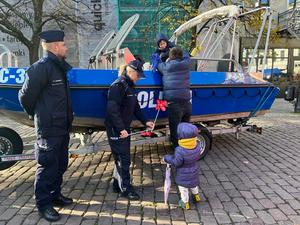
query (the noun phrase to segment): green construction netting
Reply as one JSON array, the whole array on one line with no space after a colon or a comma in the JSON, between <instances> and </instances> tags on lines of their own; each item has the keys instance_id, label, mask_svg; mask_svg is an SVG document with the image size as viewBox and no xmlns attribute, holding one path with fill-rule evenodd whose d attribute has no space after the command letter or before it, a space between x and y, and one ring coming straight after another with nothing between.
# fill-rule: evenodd
<instances>
[{"instance_id":1,"label":"green construction netting","mask_svg":"<svg viewBox=\"0 0 300 225\"><path fill-rule=\"evenodd\" d=\"M133 54L141 55L146 62L150 61L151 55L156 49L156 36L159 32L171 37L174 30L170 28L170 26L165 23L161 22L161 18L165 13L176 13L182 17L183 13L178 10L174 12L172 8L166 8L158 7L159 4L168 3L169 1L164 0L160 0L160 2L156 0L141 1L127 0L118 0L118 13L119 17L118 20L119 27L131 16L137 13L140 15L139 21L136 24L124 42L122 47L128 47ZM190 34L188 33L182 37L182 40L190 40ZM186 46L181 46L184 48Z\"/></svg>"}]
</instances>

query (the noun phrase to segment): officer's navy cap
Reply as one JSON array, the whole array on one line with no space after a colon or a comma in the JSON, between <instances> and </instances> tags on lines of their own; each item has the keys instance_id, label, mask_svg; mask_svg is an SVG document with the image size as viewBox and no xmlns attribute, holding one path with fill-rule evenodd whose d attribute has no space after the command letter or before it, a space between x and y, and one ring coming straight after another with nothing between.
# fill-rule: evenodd
<instances>
[{"instance_id":1,"label":"officer's navy cap","mask_svg":"<svg viewBox=\"0 0 300 225\"><path fill-rule=\"evenodd\" d=\"M46 30L48 31L44 31L39 33L39 37L45 42L47 43L56 42L60 42L64 41L64 37L65 35L63 31L61 30Z\"/></svg>"},{"instance_id":2,"label":"officer's navy cap","mask_svg":"<svg viewBox=\"0 0 300 225\"><path fill-rule=\"evenodd\" d=\"M145 78L146 77L143 71L143 63L141 61L137 60L133 60L129 62L128 65L131 68L138 72L139 77L141 78Z\"/></svg>"}]
</instances>

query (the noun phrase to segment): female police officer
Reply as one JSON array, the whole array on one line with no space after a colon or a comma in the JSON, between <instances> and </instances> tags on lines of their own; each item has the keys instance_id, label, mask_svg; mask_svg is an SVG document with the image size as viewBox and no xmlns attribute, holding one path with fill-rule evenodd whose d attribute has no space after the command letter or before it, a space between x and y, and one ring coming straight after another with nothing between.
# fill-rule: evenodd
<instances>
[{"instance_id":1,"label":"female police officer","mask_svg":"<svg viewBox=\"0 0 300 225\"><path fill-rule=\"evenodd\" d=\"M114 81L109 90L108 97L106 121L105 120L107 134L109 142L115 161L113 188L114 192L121 192L122 197L126 197L130 200L138 200L139 196L133 188L130 182L130 176L129 169L131 161L130 158L130 138L129 134L130 126L134 116L144 124L150 128L154 127L153 122L147 122L143 113L140 108L137 98L134 92L134 83L142 77L145 77L143 71L142 64L143 63L137 60L133 60L127 65L122 74L116 81Z\"/></svg>"}]
</instances>

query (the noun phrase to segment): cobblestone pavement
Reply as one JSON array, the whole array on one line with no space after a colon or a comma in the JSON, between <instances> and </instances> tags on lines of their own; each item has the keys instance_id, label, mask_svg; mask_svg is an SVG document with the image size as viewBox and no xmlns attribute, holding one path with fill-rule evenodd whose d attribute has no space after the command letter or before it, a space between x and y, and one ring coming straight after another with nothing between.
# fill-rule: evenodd
<instances>
[{"instance_id":1,"label":"cobblestone pavement","mask_svg":"<svg viewBox=\"0 0 300 225\"><path fill-rule=\"evenodd\" d=\"M63 193L75 199L75 203L71 206L64 208L58 208L63 217L57 224L79 224L83 225L98 224L104 225L115 224L172 224L176 225L189 224L197 224L212 225L216 224L257 225L263 224L300 225L300 115L292 113L292 105L282 100L277 100L271 112L265 116L250 121L263 127L263 135L246 132L240 135L240 139L236 140L234 135L230 134L215 137L212 149L204 160L199 162L201 169L200 173L202 202L196 205L192 203L191 210L185 211L177 208L178 196L178 191L174 183L171 190L169 206L163 204L163 186L165 165L160 162L165 153L170 151L169 144L160 144L141 146L132 149L132 165L133 183L142 197L142 200L129 202L111 191L111 179L113 168L112 157L110 151L104 151L97 154L81 156L75 159L70 159L69 167L64 177ZM6 170L0 172L0 225L37 224L49 224L44 219L40 219L34 204L33 187L35 168L35 161L23 161ZM0 124L8 126L19 132L25 141L25 149L32 149L34 134L32 129L17 124L4 118L0 118ZM73 147L79 145L74 142Z\"/></svg>"}]
</instances>

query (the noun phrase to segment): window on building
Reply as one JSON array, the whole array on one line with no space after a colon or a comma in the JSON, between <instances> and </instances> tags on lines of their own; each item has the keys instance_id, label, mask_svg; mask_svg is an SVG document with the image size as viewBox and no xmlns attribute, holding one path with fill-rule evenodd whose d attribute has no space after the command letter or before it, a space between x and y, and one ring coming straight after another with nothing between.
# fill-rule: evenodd
<instances>
[{"instance_id":1,"label":"window on building","mask_svg":"<svg viewBox=\"0 0 300 225\"><path fill-rule=\"evenodd\" d=\"M287 73L288 57L288 49L287 49L281 48L283 49L269 49L267 53L266 60L266 64L265 68L268 69L273 69L282 71L282 73ZM264 66L263 57L264 59L264 49L259 49L257 54L255 56L254 61L254 65L252 66L255 66L256 70L261 72L263 70ZM244 49L242 62L250 62L252 54L252 49ZM293 54L299 54L300 49L295 49ZM246 53L251 53L249 54L244 54Z\"/></svg>"},{"instance_id":2,"label":"window on building","mask_svg":"<svg viewBox=\"0 0 300 225\"><path fill-rule=\"evenodd\" d=\"M288 49L274 49L274 55L275 53L274 57L277 58L281 58L279 59L283 60L288 57Z\"/></svg>"},{"instance_id":3,"label":"window on building","mask_svg":"<svg viewBox=\"0 0 300 225\"><path fill-rule=\"evenodd\" d=\"M259 0L259 5L262 6L269 6L269 0Z\"/></svg>"},{"instance_id":4,"label":"window on building","mask_svg":"<svg viewBox=\"0 0 300 225\"><path fill-rule=\"evenodd\" d=\"M293 49L293 56L296 57L300 57L300 49Z\"/></svg>"},{"instance_id":5,"label":"window on building","mask_svg":"<svg viewBox=\"0 0 300 225\"><path fill-rule=\"evenodd\" d=\"M288 0L288 8L290 9L294 7L295 4L296 7L300 5L300 0Z\"/></svg>"}]
</instances>

